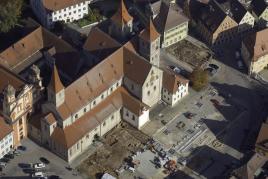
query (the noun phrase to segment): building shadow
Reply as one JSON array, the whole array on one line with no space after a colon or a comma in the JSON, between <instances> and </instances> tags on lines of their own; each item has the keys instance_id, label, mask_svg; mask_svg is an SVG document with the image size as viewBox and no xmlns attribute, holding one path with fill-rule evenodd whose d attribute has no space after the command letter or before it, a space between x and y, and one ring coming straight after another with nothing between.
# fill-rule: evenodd
<instances>
[{"instance_id":1,"label":"building shadow","mask_svg":"<svg viewBox=\"0 0 268 179\"><path fill-rule=\"evenodd\" d=\"M182 171L179 170L174 173L172 173L163 179L194 179L194 178L188 175Z\"/></svg>"},{"instance_id":2,"label":"building shadow","mask_svg":"<svg viewBox=\"0 0 268 179\"><path fill-rule=\"evenodd\" d=\"M268 96L267 92L263 89L256 87L246 88L241 86L215 83L210 84L218 91L219 95L224 98L224 102L217 104L214 103L214 106L219 113L223 116L224 120L220 121L213 120L209 119L203 119L204 122L211 131L217 138L218 140L226 145L231 147L241 152L243 146L247 145L252 147L248 150L253 150L255 142L257 136L252 137L252 131L256 130L257 132L260 127L267 114L264 109L265 109L264 103ZM232 136L225 137L225 135L228 131L229 127L236 125L237 122L239 122L239 126L236 131L232 130ZM232 138L237 131L238 135L236 140ZM241 122L244 118L246 122ZM242 145L238 145L239 142ZM249 137L251 140L249 141Z\"/></svg>"},{"instance_id":3,"label":"building shadow","mask_svg":"<svg viewBox=\"0 0 268 179\"><path fill-rule=\"evenodd\" d=\"M198 174L203 176L206 178L215 178L219 179L224 178L228 178L232 172L233 168L239 165L239 160L238 160L231 156L225 153L222 153L214 149L207 146L201 146L203 147L198 147L192 154L187 163L186 166L194 171Z\"/></svg>"},{"instance_id":4,"label":"building shadow","mask_svg":"<svg viewBox=\"0 0 268 179\"><path fill-rule=\"evenodd\" d=\"M33 177L29 176L0 176L1 179L30 179Z\"/></svg>"}]
</instances>

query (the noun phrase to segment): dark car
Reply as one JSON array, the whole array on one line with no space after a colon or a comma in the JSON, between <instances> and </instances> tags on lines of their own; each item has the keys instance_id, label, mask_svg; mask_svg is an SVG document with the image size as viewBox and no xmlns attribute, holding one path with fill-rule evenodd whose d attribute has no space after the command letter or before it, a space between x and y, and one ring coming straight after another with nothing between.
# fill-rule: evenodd
<instances>
[{"instance_id":1,"label":"dark car","mask_svg":"<svg viewBox=\"0 0 268 179\"><path fill-rule=\"evenodd\" d=\"M18 149L22 151L26 151L26 147L24 146L18 146L17 150Z\"/></svg>"},{"instance_id":2,"label":"dark car","mask_svg":"<svg viewBox=\"0 0 268 179\"><path fill-rule=\"evenodd\" d=\"M7 163L11 160L8 158L6 158L4 157L0 159L1 162L3 162Z\"/></svg>"},{"instance_id":3,"label":"dark car","mask_svg":"<svg viewBox=\"0 0 268 179\"><path fill-rule=\"evenodd\" d=\"M210 68L206 68L205 71L207 71L210 76L214 76L217 72L217 69L212 68L208 67Z\"/></svg>"},{"instance_id":4,"label":"dark car","mask_svg":"<svg viewBox=\"0 0 268 179\"><path fill-rule=\"evenodd\" d=\"M5 157L3 158L14 159L14 155L12 154L7 154L3 156Z\"/></svg>"},{"instance_id":5,"label":"dark car","mask_svg":"<svg viewBox=\"0 0 268 179\"><path fill-rule=\"evenodd\" d=\"M195 116L197 115L195 114L190 112L186 112L188 113L185 113L185 117L189 119L191 119Z\"/></svg>"},{"instance_id":6,"label":"dark car","mask_svg":"<svg viewBox=\"0 0 268 179\"><path fill-rule=\"evenodd\" d=\"M219 66L218 66L214 64L209 64L209 67L217 70L219 69Z\"/></svg>"},{"instance_id":7,"label":"dark car","mask_svg":"<svg viewBox=\"0 0 268 179\"><path fill-rule=\"evenodd\" d=\"M49 164L51 162L49 160L44 157L41 157L40 160L42 162L45 164Z\"/></svg>"},{"instance_id":8,"label":"dark car","mask_svg":"<svg viewBox=\"0 0 268 179\"><path fill-rule=\"evenodd\" d=\"M53 175L49 176L49 179L60 179L60 177L56 175Z\"/></svg>"},{"instance_id":9,"label":"dark car","mask_svg":"<svg viewBox=\"0 0 268 179\"><path fill-rule=\"evenodd\" d=\"M216 106L219 106L220 104L220 102L219 101L215 99L211 99L210 101Z\"/></svg>"}]
</instances>

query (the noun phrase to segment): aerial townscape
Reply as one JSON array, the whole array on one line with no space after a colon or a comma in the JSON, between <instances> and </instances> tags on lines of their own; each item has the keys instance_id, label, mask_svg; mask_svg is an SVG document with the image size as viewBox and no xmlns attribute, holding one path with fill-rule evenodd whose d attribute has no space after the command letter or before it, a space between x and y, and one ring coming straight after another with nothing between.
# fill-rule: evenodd
<instances>
[{"instance_id":1,"label":"aerial townscape","mask_svg":"<svg viewBox=\"0 0 268 179\"><path fill-rule=\"evenodd\" d=\"M180 179L268 179L268 0L0 0L0 179Z\"/></svg>"}]
</instances>

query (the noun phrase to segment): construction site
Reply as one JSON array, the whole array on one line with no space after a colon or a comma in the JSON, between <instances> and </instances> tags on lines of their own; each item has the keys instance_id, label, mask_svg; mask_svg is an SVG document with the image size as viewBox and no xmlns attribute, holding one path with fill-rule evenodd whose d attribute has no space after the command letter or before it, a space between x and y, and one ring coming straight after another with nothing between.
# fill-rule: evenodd
<instances>
[{"instance_id":1,"label":"construction site","mask_svg":"<svg viewBox=\"0 0 268 179\"><path fill-rule=\"evenodd\" d=\"M148 140L150 138L144 134L140 131L134 128L127 123L122 122L119 126L111 131L104 137L100 140L103 144L98 150L81 164L78 168L81 174L90 178L99 178L99 174L100 175L104 173L108 173L114 176L118 176L120 168L122 168L123 164L128 162L129 156L133 155L138 151L144 148L144 146Z\"/></svg>"},{"instance_id":2,"label":"construction site","mask_svg":"<svg viewBox=\"0 0 268 179\"><path fill-rule=\"evenodd\" d=\"M206 48L203 44L194 44L189 40L182 40L177 43L170 46L166 49L167 52L173 56L179 61L180 61L184 62L188 64L193 68L197 68L195 67L201 66L205 64L209 61L210 61L212 57L212 53L210 49Z\"/></svg>"}]
</instances>

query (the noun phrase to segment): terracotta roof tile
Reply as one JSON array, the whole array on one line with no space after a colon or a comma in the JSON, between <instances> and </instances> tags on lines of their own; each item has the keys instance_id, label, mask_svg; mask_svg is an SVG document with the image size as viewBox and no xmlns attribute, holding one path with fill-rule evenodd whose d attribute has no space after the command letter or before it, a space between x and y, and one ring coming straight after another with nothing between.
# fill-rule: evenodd
<instances>
[{"instance_id":1,"label":"terracotta roof tile","mask_svg":"<svg viewBox=\"0 0 268 179\"><path fill-rule=\"evenodd\" d=\"M259 134L256 141L256 146L260 147L261 148L268 151L268 125L267 123L263 123L259 132Z\"/></svg>"},{"instance_id":2,"label":"terracotta roof tile","mask_svg":"<svg viewBox=\"0 0 268 179\"><path fill-rule=\"evenodd\" d=\"M68 113L73 113L82 108L85 104L94 99L107 89L114 83L123 77L123 49L119 49L103 61L90 70L75 81L65 88L65 101L64 103L65 107L61 106L59 108L61 116L65 119L67 119L63 116L68 116Z\"/></svg>"},{"instance_id":3,"label":"terracotta roof tile","mask_svg":"<svg viewBox=\"0 0 268 179\"><path fill-rule=\"evenodd\" d=\"M11 127L12 126L10 126L7 124L2 116L0 116L0 130L1 128L0 133L0 140L2 140L4 138L13 131Z\"/></svg>"},{"instance_id":4,"label":"terracotta roof tile","mask_svg":"<svg viewBox=\"0 0 268 179\"><path fill-rule=\"evenodd\" d=\"M68 148L74 145L74 144L88 133L93 130L102 123L104 119L105 119L113 113L118 110L123 106L127 107L131 111L139 116L143 108L148 108L148 106L142 103L138 100L131 96L123 87L119 87L119 88L103 101L71 125L63 129L56 127L52 134L52 138L55 142L60 143L63 147Z\"/></svg>"},{"instance_id":5,"label":"terracotta roof tile","mask_svg":"<svg viewBox=\"0 0 268 179\"><path fill-rule=\"evenodd\" d=\"M121 44L119 43L101 30L97 27L93 27L95 28L92 28L85 43L83 47L85 51L86 51L102 60L103 59L107 57L111 54L116 50L121 47Z\"/></svg>"},{"instance_id":6,"label":"terracotta roof tile","mask_svg":"<svg viewBox=\"0 0 268 179\"><path fill-rule=\"evenodd\" d=\"M244 38L243 42L247 48L253 61L259 60L258 59L258 58L267 54L268 54L268 29L265 29L250 35Z\"/></svg>"},{"instance_id":7,"label":"terracotta roof tile","mask_svg":"<svg viewBox=\"0 0 268 179\"><path fill-rule=\"evenodd\" d=\"M189 19L182 14L183 13L176 11L173 7L172 9L171 4L167 3L162 1L161 5L160 6L160 11L154 21L158 31L161 33L165 33L164 32L188 21Z\"/></svg>"},{"instance_id":8,"label":"terracotta roof tile","mask_svg":"<svg viewBox=\"0 0 268 179\"><path fill-rule=\"evenodd\" d=\"M178 89L178 83L183 83L181 84L185 85L190 82L189 81L180 75L178 75L172 74L168 72L164 72L163 75L163 88L167 89L169 92L175 94Z\"/></svg>"},{"instance_id":9,"label":"terracotta roof tile","mask_svg":"<svg viewBox=\"0 0 268 179\"><path fill-rule=\"evenodd\" d=\"M155 28L155 27L151 19L150 18L149 24L139 35L139 37L143 39L144 41L148 41L150 42L155 41L158 37L159 39L160 35Z\"/></svg>"},{"instance_id":10,"label":"terracotta roof tile","mask_svg":"<svg viewBox=\"0 0 268 179\"><path fill-rule=\"evenodd\" d=\"M23 38L11 46L0 53L0 64L8 68L12 71L18 73L34 62L28 63L31 58L41 52L41 58L43 50L48 51L52 49L55 51L52 55L56 60L55 60L58 67L60 69L71 77L75 76L76 69L78 66L80 61L78 52L70 45L66 42L40 26L36 29ZM34 60L38 60L38 58Z\"/></svg>"},{"instance_id":11,"label":"terracotta roof tile","mask_svg":"<svg viewBox=\"0 0 268 179\"><path fill-rule=\"evenodd\" d=\"M113 21L114 22L120 25L121 27L124 24L128 23L129 21L133 20L133 18L128 12L125 5L124 0L121 0L120 2L119 9L117 11L111 18Z\"/></svg>"},{"instance_id":12,"label":"terracotta roof tile","mask_svg":"<svg viewBox=\"0 0 268 179\"><path fill-rule=\"evenodd\" d=\"M84 2L87 0L42 0L44 6L47 10L56 11L62 9L78 4L82 2Z\"/></svg>"},{"instance_id":13,"label":"terracotta roof tile","mask_svg":"<svg viewBox=\"0 0 268 179\"><path fill-rule=\"evenodd\" d=\"M59 76L57 68L55 64L54 64L53 68L50 82L48 88L49 88L55 92L56 93L60 92L63 88L64 90L64 86L63 86Z\"/></svg>"},{"instance_id":14,"label":"terracotta roof tile","mask_svg":"<svg viewBox=\"0 0 268 179\"><path fill-rule=\"evenodd\" d=\"M147 77L151 69L152 65L140 56L132 51L126 48L124 48L124 72L126 77L135 82L138 84L143 85L143 84Z\"/></svg>"},{"instance_id":15,"label":"terracotta roof tile","mask_svg":"<svg viewBox=\"0 0 268 179\"><path fill-rule=\"evenodd\" d=\"M0 65L0 92L2 92L7 86L9 84L11 85L17 90L21 89L26 83L19 77L4 67Z\"/></svg>"}]
</instances>

